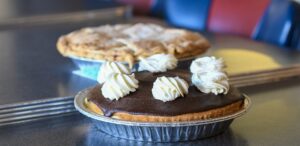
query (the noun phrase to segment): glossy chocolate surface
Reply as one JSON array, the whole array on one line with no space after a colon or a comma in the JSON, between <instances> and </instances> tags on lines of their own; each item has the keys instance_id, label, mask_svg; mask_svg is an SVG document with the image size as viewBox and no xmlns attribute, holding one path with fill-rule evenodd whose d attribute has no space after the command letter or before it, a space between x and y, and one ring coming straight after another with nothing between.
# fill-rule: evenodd
<instances>
[{"instance_id":1,"label":"glossy chocolate surface","mask_svg":"<svg viewBox=\"0 0 300 146\"><path fill-rule=\"evenodd\" d=\"M152 115L163 116L173 116L182 114L199 112L225 106L244 99L244 98L236 88L231 87L227 95L219 94L221 95L207 94L203 93L199 91L196 87L191 85L190 79L190 75L188 71L175 71L164 73L156 73L156 74L145 72L140 73L136 73L136 77L139 81L139 87L136 92L131 93L117 101L115 100L112 101L103 97L101 93L101 85L97 85L91 89L88 95L89 100L97 105L103 112L105 116L112 116L113 113L118 112L124 112L132 114ZM151 92L154 80L160 76L171 76L173 77L178 76L188 81L190 85L189 89L189 93L183 97L179 97L173 101L165 102L158 100L154 99Z\"/></svg>"}]
</instances>

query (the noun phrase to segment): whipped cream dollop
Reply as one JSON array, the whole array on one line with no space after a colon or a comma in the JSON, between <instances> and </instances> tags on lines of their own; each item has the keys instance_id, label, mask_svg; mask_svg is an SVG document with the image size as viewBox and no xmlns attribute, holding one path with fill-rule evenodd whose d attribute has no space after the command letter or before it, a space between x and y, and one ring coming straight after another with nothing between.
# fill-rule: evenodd
<instances>
[{"instance_id":1,"label":"whipped cream dollop","mask_svg":"<svg viewBox=\"0 0 300 146\"><path fill-rule=\"evenodd\" d=\"M103 96L111 100L117 100L127 95L131 92L135 92L138 87L138 80L136 80L134 74L129 75L118 73L113 73L115 74L110 74L108 78L104 83L101 89L102 93Z\"/></svg>"},{"instance_id":2,"label":"whipped cream dollop","mask_svg":"<svg viewBox=\"0 0 300 146\"><path fill-rule=\"evenodd\" d=\"M192 74L192 82L201 92L208 93L214 93L215 95L222 94L227 94L229 89L229 85L227 76L224 72L220 72L214 71L213 72L209 72Z\"/></svg>"},{"instance_id":3,"label":"whipped cream dollop","mask_svg":"<svg viewBox=\"0 0 300 146\"><path fill-rule=\"evenodd\" d=\"M113 74L114 73L131 74L131 70L125 65L123 63L117 62L112 62L106 61L108 62L104 62L101 67L97 77L97 81L101 84L105 82L109 75Z\"/></svg>"},{"instance_id":4,"label":"whipped cream dollop","mask_svg":"<svg viewBox=\"0 0 300 146\"><path fill-rule=\"evenodd\" d=\"M168 77L162 76L164 77L158 77L153 84L152 93L152 94L156 100L157 99L163 101L163 102L175 100L178 97L182 96L182 97L186 94L188 94L188 87L189 87L188 83L184 80L178 77Z\"/></svg>"},{"instance_id":5,"label":"whipped cream dollop","mask_svg":"<svg viewBox=\"0 0 300 146\"><path fill-rule=\"evenodd\" d=\"M192 76L191 78L192 82L201 92L208 93L212 93L216 95L221 94L227 94L229 89L229 86L227 74L224 71L224 67L225 67L223 59L218 59L214 57L203 57L197 59L193 61L190 67L190 71L192 72Z\"/></svg>"},{"instance_id":6,"label":"whipped cream dollop","mask_svg":"<svg viewBox=\"0 0 300 146\"><path fill-rule=\"evenodd\" d=\"M191 63L190 70L193 73L198 73L214 71L220 71L222 72L225 66L224 67L224 62L222 58L217 59L216 57L212 56L210 57L203 57L196 59Z\"/></svg>"},{"instance_id":7,"label":"whipped cream dollop","mask_svg":"<svg viewBox=\"0 0 300 146\"><path fill-rule=\"evenodd\" d=\"M139 66L138 71L142 71L157 72L164 72L168 70L168 69L172 69L176 68L178 60L177 59L174 55L168 54L157 54L146 58L142 58L139 63Z\"/></svg>"}]
</instances>

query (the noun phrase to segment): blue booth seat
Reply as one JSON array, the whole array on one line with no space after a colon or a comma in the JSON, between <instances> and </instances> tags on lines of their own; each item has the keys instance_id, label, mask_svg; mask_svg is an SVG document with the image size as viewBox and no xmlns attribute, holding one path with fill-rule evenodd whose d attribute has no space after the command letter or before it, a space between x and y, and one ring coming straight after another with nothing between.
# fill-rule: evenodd
<instances>
[{"instance_id":1,"label":"blue booth seat","mask_svg":"<svg viewBox=\"0 0 300 146\"><path fill-rule=\"evenodd\" d=\"M256 31L253 33L252 38L254 39L261 40L272 43L280 45L284 45L287 39L289 31L290 31L291 27L291 18L292 14L291 7L290 3L287 1L277 0L273 0L265 12L260 23L257 27Z\"/></svg>"},{"instance_id":2,"label":"blue booth seat","mask_svg":"<svg viewBox=\"0 0 300 146\"><path fill-rule=\"evenodd\" d=\"M187 28L195 30L205 30L206 28L207 19L211 1L209 0L166 0L165 3L165 15L168 22L174 26Z\"/></svg>"}]
</instances>

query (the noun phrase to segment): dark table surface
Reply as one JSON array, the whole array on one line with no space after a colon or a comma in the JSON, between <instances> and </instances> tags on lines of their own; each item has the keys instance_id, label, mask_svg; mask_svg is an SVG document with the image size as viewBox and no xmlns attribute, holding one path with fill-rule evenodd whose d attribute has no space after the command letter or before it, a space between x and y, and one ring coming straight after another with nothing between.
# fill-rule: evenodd
<instances>
[{"instance_id":1,"label":"dark table surface","mask_svg":"<svg viewBox=\"0 0 300 146\"><path fill-rule=\"evenodd\" d=\"M73 95L80 90L87 87L95 84L95 82L72 74L71 72L77 69L70 60L61 56L56 49L56 42L58 37L71 31L87 26L96 26L111 23L109 24L116 23L127 22L127 16L118 15L114 14L119 10L128 10L122 6L117 6L119 5L109 7L113 10L103 9L88 14L93 14L94 19L87 19L83 22L78 22L74 23L67 20L65 22L60 21L56 24L44 22L41 24L36 24L31 21L31 18L29 21L25 20L11 28L0 27L0 66L2 67L0 70L0 105L34 100L39 99L58 97ZM49 15L41 15L39 18L45 19L49 18ZM123 15L127 15L125 11ZM90 16L82 16L86 18ZM50 20L54 20L52 16Z\"/></svg>"}]
</instances>

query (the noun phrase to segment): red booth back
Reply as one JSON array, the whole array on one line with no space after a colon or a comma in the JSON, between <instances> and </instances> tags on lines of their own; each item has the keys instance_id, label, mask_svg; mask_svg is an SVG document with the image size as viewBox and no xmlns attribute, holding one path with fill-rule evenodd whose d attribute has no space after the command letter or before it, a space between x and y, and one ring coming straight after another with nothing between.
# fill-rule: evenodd
<instances>
[{"instance_id":1,"label":"red booth back","mask_svg":"<svg viewBox=\"0 0 300 146\"><path fill-rule=\"evenodd\" d=\"M211 7L208 16L207 27L209 31L227 33L237 34L244 35L250 37L251 37L255 29L263 15L268 5L270 0L229 0L231 1L225 0L212 0Z\"/></svg>"}]
</instances>

